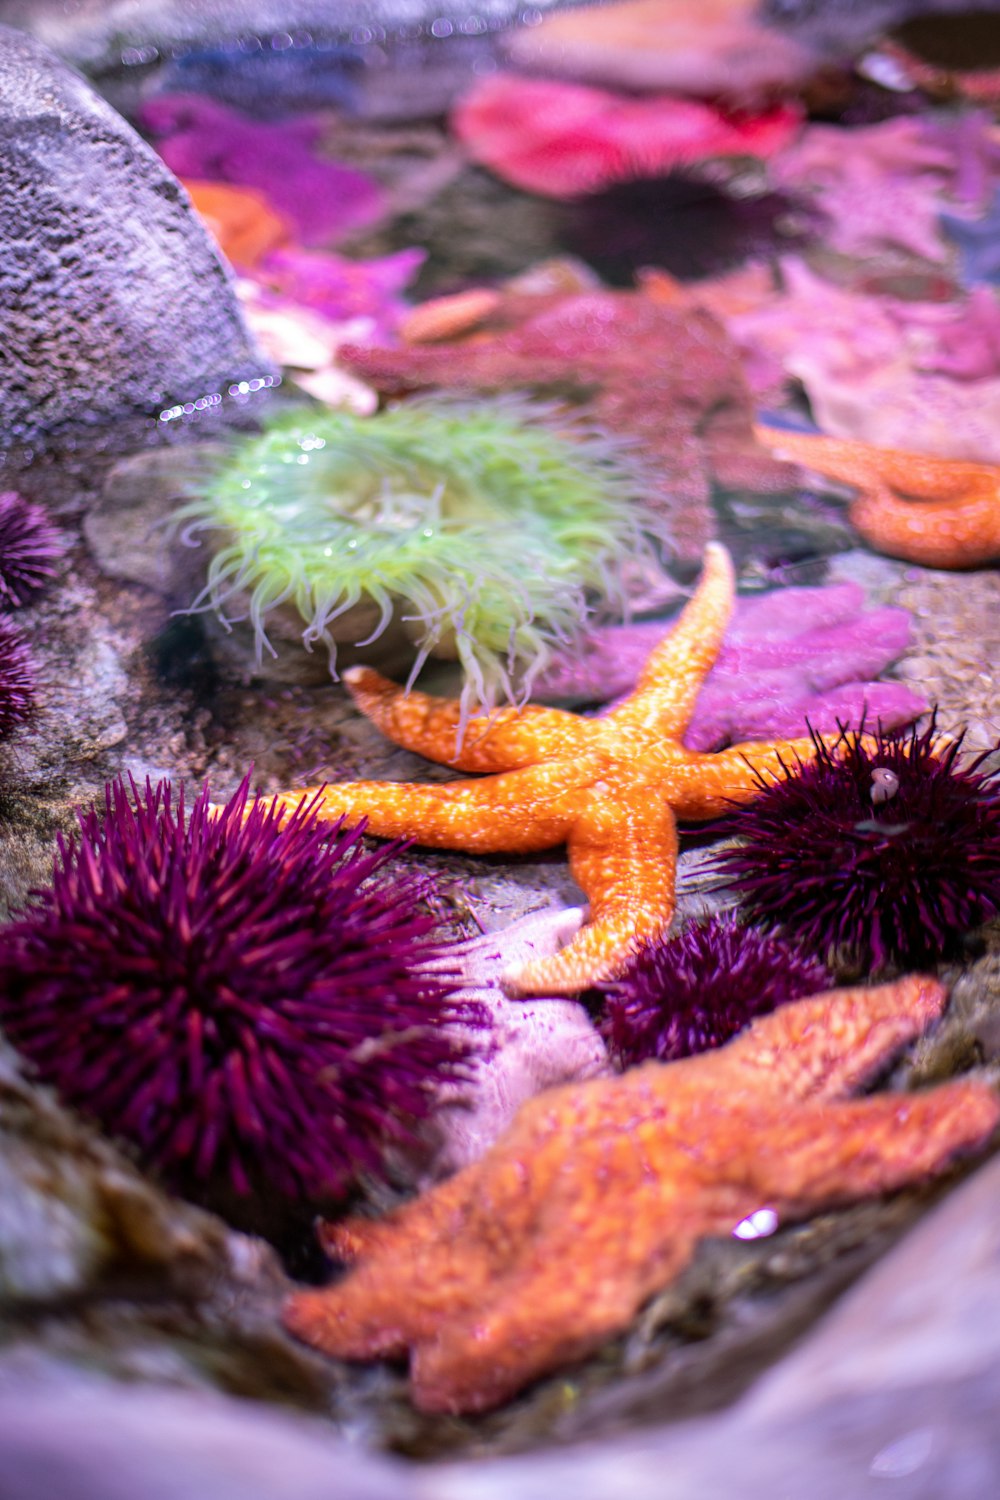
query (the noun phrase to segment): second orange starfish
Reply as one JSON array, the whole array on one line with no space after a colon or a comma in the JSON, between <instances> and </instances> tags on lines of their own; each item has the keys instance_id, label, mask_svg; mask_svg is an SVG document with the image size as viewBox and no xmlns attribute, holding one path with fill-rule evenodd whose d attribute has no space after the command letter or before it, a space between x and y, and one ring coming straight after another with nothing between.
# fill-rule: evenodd
<instances>
[{"instance_id":1,"label":"second orange starfish","mask_svg":"<svg viewBox=\"0 0 1000 1500\"><path fill-rule=\"evenodd\" d=\"M353 668L343 676L358 706L398 745L465 771L499 773L479 779L434 785L361 781L281 794L268 800L288 810L313 797L323 820L366 818L368 831L379 836L411 838L421 844L476 853L533 852L567 843L571 870L590 902L590 923L558 954L530 962L505 980L512 993L573 994L620 973L637 941L666 930L674 913L678 820L711 820L758 793L757 773L779 773L783 762L812 759L816 749L810 738L736 745L710 755L689 750L682 743L699 690L720 649L734 599L733 569L726 550L714 543L706 551L702 581L672 630L653 652L633 693L616 709L597 719L533 705L472 717L456 752L460 702L406 691L367 668Z\"/></svg>"},{"instance_id":2,"label":"second orange starfish","mask_svg":"<svg viewBox=\"0 0 1000 1500\"><path fill-rule=\"evenodd\" d=\"M929 567L956 569L973 567L1000 557L1000 466L942 458L810 434L758 427L755 436L777 456L854 487L862 493L850 508L850 521L875 550Z\"/></svg>"}]
</instances>

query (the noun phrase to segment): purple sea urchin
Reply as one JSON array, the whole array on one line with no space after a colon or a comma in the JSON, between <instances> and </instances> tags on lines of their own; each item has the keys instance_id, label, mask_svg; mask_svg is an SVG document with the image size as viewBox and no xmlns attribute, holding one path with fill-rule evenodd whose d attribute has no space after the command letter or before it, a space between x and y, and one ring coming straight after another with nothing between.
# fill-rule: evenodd
<instances>
[{"instance_id":1,"label":"purple sea urchin","mask_svg":"<svg viewBox=\"0 0 1000 1500\"><path fill-rule=\"evenodd\" d=\"M0 608L17 609L30 602L55 575L55 562L63 550L56 532L43 509L14 491L0 492Z\"/></svg>"},{"instance_id":2,"label":"purple sea urchin","mask_svg":"<svg viewBox=\"0 0 1000 1500\"><path fill-rule=\"evenodd\" d=\"M15 728L28 718L34 705L36 681L32 657L20 631L12 622L0 617L0 739L4 738Z\"/></svg>"},{"instance_id":3,"label":"purple sea urchin","mask_svg":"<svg viewBox=\"0 0 1000 1500\"><path fill-rule=\"evenodd\" d=\"M716 865L739 891L749 917L793 935L813 952L875 973L892 964L920 965L945 955L966 932L1000 912L1000 791L996 772L980 769L991 751L961 765L961 739L942 744L933 720L925 730L884 732L866 736L845 732L839 747L824 747L815 736L817 752L814 762L790 767L786 776L761 782L761 796L726 819L726 831L738 836L740 844L718 851Z\"/></svg>"},{"instance_id":4,"label":"purple sea urchin","mask_svg":"<svg viewBox=\"0 0 1000 1500\"><path fill-rule=\"evenodd\" d=\"M782 938L746 927L729 915L687 924L677 936L648 942L640 948L621 979L605 988L606 1008L601 1028L613 1057L624 1068L652 1059L669 1061L723 1045L752 1019L788 1002L829 988L832 979L824 966Z\"/></svg>"},{"instance_id":5,"label":"purple sea urchin","mask_svg":"<svg viewBox=\"0 0 1000 1500\"><path fill-rule=\"evenodd\" d=\"M247 812L249 777L218 816L210 811L207 787L187 814L182 794L174 803L169 784L109 784L103 820L95 809L79 814L80 836L60 843L51 890L37 893L37 904L0 935L0 1020L7 1035L66 1100L134 1144L168 1182L196 1198L210 1197L213 1187L246 1199L251 1191L317 1200L339 1197L362 1172L378 1172L387 1143L408 1138L413 1120L429 1113L435 1084L462 1076L472 1047L445 1023L482 1021L477 1008L453 1000L458 979L441 964L442 948L420 903L430 887L412 875L386 877L385 864L398 845L366 853L358 829L318 827L308 807L283 823L260 803Z\"/></svg>"}]
</instances>

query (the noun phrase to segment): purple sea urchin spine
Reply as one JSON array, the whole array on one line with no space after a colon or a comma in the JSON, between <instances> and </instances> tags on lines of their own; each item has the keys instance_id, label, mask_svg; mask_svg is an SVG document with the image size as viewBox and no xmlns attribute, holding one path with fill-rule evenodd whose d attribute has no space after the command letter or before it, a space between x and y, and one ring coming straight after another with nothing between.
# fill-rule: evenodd
<instances>
[{"instance_id":1,"label":"purple sea urchin spine","mask_svg":"<svg viewBox=\"0 0 1000 1500\"><path fill-rule=\"evenodd\" d=\"M20 630L10 621L0 617L0 739L4 738L29 717L34 706L36 693L36 674L31 654Z\"/></svg>"},{"instance_id":2,"label":"purple sea urchin spine","mask_svg":"<svg viewBox=\"0 0 1000 1500\"><path fill-rule=\"evenodd\" d=\"M752 1020L789 1001L822 991L832 982L824 965L783 939L748 928L728 915L686 925L676 936L648 941L638 950L622 978L606 988L606 1010L601 1029L617 1062L625 1068L650 1059L669 1061L720 1046Z\"/></svg>"},{"instance_id":3,"label":"purple sea urchin spine","mask_svg":"<svg viewBox=\"0 0 1000 1500\"><path fill-rule=\"evenodd\" d=\"M722 829L740 842L717 852L716 865L740 895L750 918L793 935L809 949L877 972L895 964L914 965L935 960L953 949L963 934L1000 912L1000 789L997 772L981 769L992 750L962 765L962 739L941 743L933 717L927 729L867 735L845 732L839 747L827 748L816 737L817 755L810 764L790 766L786 776L762 781L759 798L727 819Z\"/></svg>"},{"instance_id":4,"label":"purple sea urchin spine","mask_svg":"<svg viewBox=\"0 0 1000 1500\"><path fill-rule=\"evenodd\" d=\"M42 591L55 575L55 564L63 550L58 534L42 508L13 491L0 492L0 608L17 609L27 604Z\"/></svg>"},{"instance_id":5,"label":"purple sea urchin spine","mask_svg":"<svg viewBox=\"0 0 1000 1500\"><path fill-rule=\"evenodd\" d=\"M177 1187L201 1197L220 1173L240 1195L262 1187L290 1197L336 1198L363 1172L378 1172L387 1143L408 1137L413 1120L429 1112L436 1082L461 1078L470 1043L456 1039L447 1022L482 1023L478 1009L452 1000L457 981L440 963L443 948L421 903L429 884L409 875L388 877L387 864L399 846L365 852L357 829L321 827L308 807L281 824L275 811L248 805L249 780L216 816L204 790L186 816L183 795L175 803L168 783L128 787L120 780L107 787L103 822L94 810L80 814L80 835L60 842L51 891L37 892L37 905L0 934L0 1020L9 1038L68 1101L130 1141Z\"/></svg>"}]
</instances>

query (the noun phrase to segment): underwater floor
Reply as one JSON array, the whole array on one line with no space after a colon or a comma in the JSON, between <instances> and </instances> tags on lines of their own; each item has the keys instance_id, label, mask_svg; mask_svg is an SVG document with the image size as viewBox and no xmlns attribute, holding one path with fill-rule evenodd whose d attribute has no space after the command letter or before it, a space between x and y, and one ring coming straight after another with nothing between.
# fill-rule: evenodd
<instances>
[{"instance_id":1,"label":"underwater floor","mask_svg":"<svg viewBox=\"0 0 1000 1500\"><path fill-rule=\"evenodd\" d=\"M486 1496L799 1494L982 1497L998 1480L996 1139L1000 1098L1000 18L792 8L782 26L739 0L631 0L595 8L322 14L311 6L0 6L0 108L12 145L0 165L10 216L0 302L6 368L0 492L0 1491L11 1496L155 1494Z\"/></svg>"}]
</instances>

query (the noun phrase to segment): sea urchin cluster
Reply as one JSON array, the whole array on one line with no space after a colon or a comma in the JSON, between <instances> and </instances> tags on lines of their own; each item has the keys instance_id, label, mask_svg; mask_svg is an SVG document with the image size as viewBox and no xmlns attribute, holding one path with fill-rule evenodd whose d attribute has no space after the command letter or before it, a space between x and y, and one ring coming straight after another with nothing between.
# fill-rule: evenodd
<instances>
[{"instance_id":1,"label":"sea urchin cluster","mask_svg":"<svg viewBox=\"0 0 1000 1500\"><path fill-rule=\"evenodd\" d=\"M259 1192L322 1202L343 1194L361 1172L379 1171L387 1143L407 1139L414 1120L429 1113L436 1083L462 1077L471 1044L457 1039L448 1021L481 1024L479 1009L459 1002L422 900L429 886L412 875L386 875L385 864L398 845L366 853L358 829L318 827L308 808L283 823L260 803L247 810L248 780L218 815L211 811L206 788L186 814L182 794L175 803L168 783L127 787L120 779L107 787L103 820L94 809L80 815L79 837L60 843L52 885L26 914L0 933L0 1020L7 1035L65 1100L135 1145L168 1182L195 1198Z\"/></svg>"},{"instance_id":2,"label":"sea urchin cluster","mask_svg":"<svg viewBox=\"0 0 1000 1500\"><path fill-rule=\"evenodd\" d=\"M1000 792L995 771L981 769L990 751L963 764L961 738L942 743L933 720L927 728L864 735L845 731L839 744L826 747L815 734L816 756L811 763L791 766L783 777L762 781L758 799L731 814L725 829L739 840L716 853L716 865L741 895L744 911L753 919L788 934L829 961L875 973L895 964L913 966L935 960L953 949L962 935L1000 912Z\"/></svg>"},{"instance_id":3,"label":"sea urchin cluster","mask_svg":"<svg viewBox=\"0 0 1000 1500\"><path fill-rule=\"evenodd\" d=\"M828 989L832 979L823 965L780 937L743 926L729 914L687 924L677 935L642 944L620 980L604 988L606 1006L601 1026L613 1057L624 1068L652 1059L669 1061L721 1046L753 1019L784 1003Z\"/></svg>"},{"instance_id":4,"label":"sea urchin cluster","mask_svg":"<svg viewBox=\"0 0 1000 1500\"><path fill-rule=\"evenodd\" d=\"M302 616L304 645L323 644L334 658L339 621L360 602L375 603L377 622L359 645L376 638L397 611L415 639L418 669L429 653L457 657L466 676L465 706L525 695L554 642L572 639L579 631L592 597L616 598L615 562L642 547L635 470L619 444L535 401L510 397L466 401L439 397L407 401L366 419L342 410L279 417L261 435L243 440L175 520L188 538L203 529L219 534L204 594L193 606L250 617L260 654L267 647L266 618L277 606L291 602Z\"/></svg>"}]
</instances>

